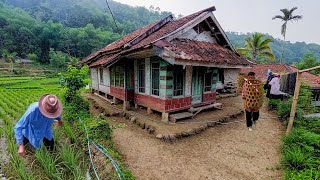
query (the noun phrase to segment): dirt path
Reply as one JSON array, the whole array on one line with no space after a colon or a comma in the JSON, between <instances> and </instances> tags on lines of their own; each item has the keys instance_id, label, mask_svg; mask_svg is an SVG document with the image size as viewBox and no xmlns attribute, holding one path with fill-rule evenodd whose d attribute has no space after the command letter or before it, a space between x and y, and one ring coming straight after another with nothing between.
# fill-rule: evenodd
<instances>
[{"instance_id":1,"label":"dirt path","mask_svg":"<svg viewBox=\"0 0 320 180\"><path fill-rule=\"evenodd\" d=\"M126 123L127 127L115 129L113 135L113 139L118 149L125 156L125 162L136 178L137 179L220 179L281 179L282 173L278 170L280 157L279 147L284 130L281 124L275 115L269 113L266 109L262 109L260 116L260 120L252 132L248 131L244 121L240 123L233 123L225 125L219 125L209 129L195 136L182 139L174 143L168 143L160 140L142 130L135 125L123 120L118 117L109 117L111 124Z\"/></svg>"},{"instance_id":2,"label":"dirt path","mask_svg":"<svg viewBox=\"0 0 320 180\"><path fill-rule=\"evenodd\" d=\"M137 179L281 179L281 173L276 168L279 161L279 154L278 150L281 142L280 138L283 132L281 124L273 117L269 119L270 115L265 113L261 113L261 120L252 133L247 130L244 123L238 123L214 127L196 136L184 139L173 144L163 142L149 135L142 130L130 124L126 128L116 129L113 134L114 140L118 148L125 156L128 165Z\"/></svg>"}]
</instances>

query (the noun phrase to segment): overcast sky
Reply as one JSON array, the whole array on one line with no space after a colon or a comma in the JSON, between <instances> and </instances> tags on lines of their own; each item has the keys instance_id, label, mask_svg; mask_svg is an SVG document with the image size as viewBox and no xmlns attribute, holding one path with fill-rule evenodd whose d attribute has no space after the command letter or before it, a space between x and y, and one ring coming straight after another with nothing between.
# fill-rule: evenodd
<instances>
[{"instance_id":1,"label":"overcast sky","mask_svg":"<svg viewBox=\"0 0 320 180\"><path fill-rule=\"evenodd\" d=\"M279 20L271 20L276 15L282 15L280 9L298 7L294 12L295 15L302 15L303 19L298 21L288 22L287 29L286 39L292 42L300 41L299 42L305 41L307 43L315 43L320 44L320 0L114 0L116 1L134 6L144 6L148 8L151 5L158 7L163 11L171 11L177 16L178 14L187 15L212 6L216 6L216 11L213 12L224 30L227 31L244 32L242 33L251 32L256 32L267 33L276 38L283 38L281 35L281 26L283 23Z\"/></svg>"}]
</instances>

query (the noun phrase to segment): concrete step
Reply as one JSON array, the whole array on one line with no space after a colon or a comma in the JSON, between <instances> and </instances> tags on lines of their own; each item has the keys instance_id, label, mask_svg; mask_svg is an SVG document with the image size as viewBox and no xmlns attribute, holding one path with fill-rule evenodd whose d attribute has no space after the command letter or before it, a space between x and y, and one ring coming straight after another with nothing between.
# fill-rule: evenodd
<instances>
[{"instance_id":1,"label":"concrete step","mask_svg":"<svg viewBox=\"0 0 320 180\"><path fill-rule=\"evenodd\" d=\"M172 114L168 117L170 117L170 121L175 122L178 120L193 117L191 116L195 115L189 112L183 112L181 113Z\"/></svg>"}]
</instances>

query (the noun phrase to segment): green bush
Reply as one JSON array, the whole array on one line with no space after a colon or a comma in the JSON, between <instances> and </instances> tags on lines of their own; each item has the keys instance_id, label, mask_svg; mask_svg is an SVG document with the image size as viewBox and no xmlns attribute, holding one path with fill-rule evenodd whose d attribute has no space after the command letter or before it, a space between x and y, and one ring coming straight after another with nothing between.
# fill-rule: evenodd
<instances>
[{"instance_id":1,"label":"green bush","mask_svg":"<svg viewBox=\"0 0 320 180\"><path fill-rule=\"evenodd\" d=\"M289 170L286 172L285 179L292 180L319 180L320 178L320 168L316 169L310 168L312 169L306 169L299 171L293 170Z\"/></svg>"},{"instance_id":2,"label":"green bush","mask_svg":"<svg viewBox=\"0 0 320 180\"><path fill-rule=\"evenodd\" d=\"M313 118L297 118L295 121L294 126L297 127L303 127L303 128L308 130L312 132L320 134L320 118L315 117Z\"/></svg>"},{"instance_id":3,"label":"green bush","mask_svg":"<svg viewBox=\"0 0 320 180\"><path fill-rule=\"evenodd\" d=\"M316 161L314 159L311 152L309 152L298 146L292 146L290 147L286 147L284 150L283 158L282 163L286 167L292 170L302 170L306 168L311 168L314 166L315 166Z\"/></svg>"},{"instance_id":4,"label":"green bush","mask_svg":"<svg viewBox=\"0 0 320 180\"><path fill-rule=\"evenodd\" d=\"M90 139L94 140L103 141L107 140L111 140L112 129L110 127L107 121L103 120L98 120L89 119L86 123L88 128Z\"/></svg>"},{"instance_id":5,"label":"green bush","mask_svg":"<svg viewBox=\"0 0 320 180\"><path fill-rule=\"evenodd\" d=\"M298 146L306 150L307 151L315 153L320 153L320 134L317 134L301 128L294 128L292 132L287 136L285 137L283 141L285 146L289 147L294 145L297 146Z\"/></svg>"},{"instance_id":6,"label":"green bush","mask_svg":"<svg viewBox=\"0 0 320 180\"><path fill-rule=\"evenodd\" d=\"M278 104L279 104L281 100L275 99L270 99L268 105L268 109L271 110L276 110L278 106Z\"/></svg>"}]
</instances>

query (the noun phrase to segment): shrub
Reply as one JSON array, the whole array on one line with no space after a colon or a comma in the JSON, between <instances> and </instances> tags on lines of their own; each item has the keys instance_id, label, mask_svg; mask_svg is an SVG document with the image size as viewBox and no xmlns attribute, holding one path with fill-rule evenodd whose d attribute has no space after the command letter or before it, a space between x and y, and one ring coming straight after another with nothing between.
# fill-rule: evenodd
<instances>
[{"instance_id":1,"label":"shrub","mask_svg":"<svg viewBox=\"0 0 320 180\"><path fill-rule=\"evenodd\" d=\"M315 162L312 155L312 153L306 151L302 148L298 146L290 146L292 147L287 147L284 149L284 153L282 163L284 165L288 168L292 170L302 170L306 168L312 168L315 164L316 160Z\"/></svg>"},{"instance_id":2,"label":"shrub","mask_svg":"<svg viewBox=\"0 0 320 180\"><path fill-rule=\"evenodd\" d=\"M271 110L276 110L278 106L278 104L279 104L281 100L275 99L270 99L268 105L268 109Z\"/></svg>"},{"instance_id":3,"label":"shrub","mask_svg":"<svg viewBox=\"0 0 320 180\"><path fill-rule=\"evenodd\" d=\"M90 138L93 140L103 141L106 140L111 140L111 138L112 130L107 122L108 121L100 120L94 120L90 119L89 122L87 119L87 124L86 122L88 129Z\"/></svg>"},{"instance_id":4,"label":"shrub","mask_svg":"<svg viewBox=\"0 0 320 180\"><path fill-rule=\"evenodd\" d=\"M320 118L314 117L312 118L299 118L295 120L295 122L294 126L297 127L304 127L302 128L307 129L312 132L320 134Z\"/></svg>"},{"instance_id":5,"label":"shrub","mask_svg":"<svg viewBox=\"0 0 320 180\"><path fill-rule=\"evenodd\" d=\"M292 170L287 171L286 174L285 179L296 180L316 180L320 179L320 168L316 169L310 168L312 169L305 169L300 171Z\"/></svg>"},{"instance_id":6,"label":"shrub","mask_svg":"<svg viewBox=\"0 0 320 180\"><path fill-rule=\"evenodd\" d=\"M291 145L299 146L310 152L320 152L320 135L309 131L301 128L296 128L289 134L291 135L286 136L283 141L285 146L293 146Z\"/></svg>"}]
</instances>

